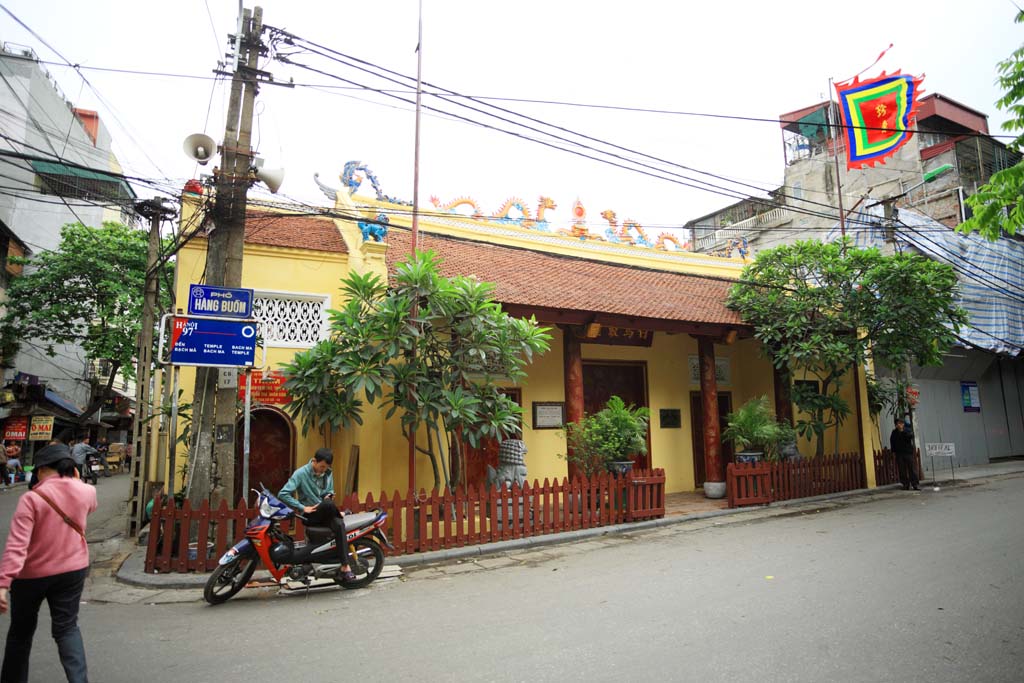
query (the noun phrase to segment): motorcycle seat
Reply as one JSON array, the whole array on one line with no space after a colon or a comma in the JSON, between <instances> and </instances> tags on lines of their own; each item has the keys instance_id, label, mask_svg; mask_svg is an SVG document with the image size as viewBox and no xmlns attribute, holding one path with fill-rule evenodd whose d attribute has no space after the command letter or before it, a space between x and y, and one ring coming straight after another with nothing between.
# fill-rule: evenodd
<instances>
[{"instance_id":1,"label":"motorcycle seat","mask_svg":"<svg viewBox=\"0 0 1024 683\"><path fill-rule=\"evenodd\" d=\"M348 514L344 516L345 526L346 531L354 530L370 524L376 520L377 516L377 512L365 512L363 513L358 513Z\"/></svg>"},{"instance_id":2,"label":"motorcycle seat","mask_svg":"<svg viewBox=\"0 0 1024 683\"><path fill-rule=\"evenodd\" d=\"M306 526L305 528L306 538L310 541L316 543L326 542L334 538L334 533L330 527L312 526Z\"/></svg>"}]
</instances>

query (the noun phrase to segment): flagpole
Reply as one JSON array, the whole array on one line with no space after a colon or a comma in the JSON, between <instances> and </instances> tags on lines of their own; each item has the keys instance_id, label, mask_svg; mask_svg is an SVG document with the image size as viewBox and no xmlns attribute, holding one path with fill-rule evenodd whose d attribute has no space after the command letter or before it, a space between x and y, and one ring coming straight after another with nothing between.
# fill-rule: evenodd
<instances>
[{"instance_id":1,"label":"flagpole","mask_svg":"<svg viewBox=\"0 0 1024 683\"><path fill-rule=\"evenodd\" d=\"M422 0L419 0L419 7L417 58L417 75L415 115L414 162L412 227L411 232L411 252L414 256L418 246L419 182L420 148L421 108L422 83L421 79L422 65Z\"/></svg>"},{"instance_id":2,"label":"flagpole","mask_svg":"<svg viewBox=\"0 0 1024 683\"><path fill-rule=\"evenodd\" d=\"M414 152L413 203L410 248L410 255L413 259L418 248L419 188L420 136L422 82L421 78L422 64L422 0L419 0L418 41L416 50L417 54L417 76L415 118ZM410 426L408 433L408 482L409 490L414 499L418 496L415 486L416 480L416 433L415 426ZM416 309L413 307L412 316L416 316Z\"/></svg>"},{"instance_id":3,"label":"flagpole","mask_svg":"<svg viewBox=\"0 0 1024 683\"><path fill-rule=\"evenodd\" d=\"M839 218L841 232L841 236L845 243L846 234L845 217L843 206L842 191L842 185L838 155L838 143L837 134L838 123L834 121L838 114L833 115L832 96L834 89L833 81L830 77L828 91L828 107L830 127L832 133L833 147L833 154L836 172L836 182Z\"/></svg>"}]
</instances>

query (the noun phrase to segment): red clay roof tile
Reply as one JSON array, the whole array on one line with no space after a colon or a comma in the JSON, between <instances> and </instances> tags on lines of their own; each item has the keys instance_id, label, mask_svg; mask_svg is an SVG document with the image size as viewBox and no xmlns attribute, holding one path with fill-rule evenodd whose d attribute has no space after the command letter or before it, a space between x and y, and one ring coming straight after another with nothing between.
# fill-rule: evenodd
<instances>
[{"instance_id":1,"label":"red clay roof tile","mask_svg":"<svg viewBox=\"0 0 1024 683\"><path fill-rule=\"evenodd\" d=\"M333 220L327 217L314 216L291 215L274 212L249 210L246 215L245 242L249 244L312 250L336 253L347 253L347 247Z\"/></svg>"},{"instance_id":2,"label":"red clay roof tile","mask_svg":"<svg viewBox=\"0 0 1024 683\"><path fill-rule=\"evenodd\" d=\"M481 280L496 283L495 298L499 303L567 310L586 311L653 319L746 327L738 314L724 305L731 282L707 277L626 266L438 235L420 231L419 249L435 251L442 259L441 271L444 276L475 275ZM405 259L409 253L411 234L405 229L393 227L389 230L387 258L389 272L393 272L397 263Z\"/></svg>"}]
</instances>

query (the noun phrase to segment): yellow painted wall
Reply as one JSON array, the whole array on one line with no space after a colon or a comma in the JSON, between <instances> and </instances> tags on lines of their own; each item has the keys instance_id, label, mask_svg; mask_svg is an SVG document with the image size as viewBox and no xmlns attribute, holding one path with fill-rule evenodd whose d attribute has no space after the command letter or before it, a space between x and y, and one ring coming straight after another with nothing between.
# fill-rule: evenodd
<instances>
[{"instance_id":1,"label":"yellow painted wall","mask_svg":"<svg viewBox=\"0 0 1024 683\"><path fill-rule=\"evenodd\" d=\"M342 254L294 249L274 248L248 244L245 248L241 286L259 291L298 294L325 295L329 297L328 308L338 308L342 303L339 283L348 272L348 257ZM303 436L301 422L295 422L295 448L293 463L296 467L307 462L319 447L331 447L335 455L334 469L336 487L342 487L353 436L346 430L325 434L313 429ZM194 239L178 253L175 289L177 302L187 302L189 284L200 282L205 268L206 248L205 240ZM267 350L267 369L273 369L283 362L289 361L300 348L269 346ZM179 376L183 402L192 402L195 373L195 368L183 367ZM176 456L178 467L187 459L186 447L179 446ZM257 351L257 364L262 360L261 352ZM245 381L240 373L240 383Z\"/></svg>"}]
</instances>

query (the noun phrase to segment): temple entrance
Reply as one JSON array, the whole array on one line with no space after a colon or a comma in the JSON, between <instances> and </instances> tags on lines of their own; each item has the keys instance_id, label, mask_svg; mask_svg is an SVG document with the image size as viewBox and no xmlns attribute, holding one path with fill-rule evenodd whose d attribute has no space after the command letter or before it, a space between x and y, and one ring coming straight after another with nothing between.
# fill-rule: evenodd
<instances>
[{"instance_id":1,"label":"temple entrance","mask_svg":"<svg viewBox=\"0 0 1024 683\"><path fill-rule=\"evenodd\" d=\"M467 443L465 447L466 482L469 487L478 487L482 484L487 485L487 465L497 469L498 465L498 441L494 439L486 439L480 443L479 447L473 448ZM508 396L518 405L522 408L522 394L521 389L515 388L501 389L502 393ZM529 462L529 454L527 454L527 462Z\"/></svg>"},{"instance_id":2,"label":"temple entrance","mask_svg":"<svg viewBox=\"0 0 1024 683\"><path fill-rule=\"evenodd\" d=\"M619 396L628 406L641 407L648 407L645 362L593 362L583 361L584 409L585 415L591 415L603 409L612 396ZM634 469L649 469L651 460L649 434L648 430L648 455L635 455L634 460ZM572 476L574 467L569 469Z\"/></svg>"},{"instance_id":3,"label":"temple entrance","mask_svg":"<svg viewBox=\"0 0 1024 683\"><path fill-rule=\"evenodd\" d=\"M295 434L294 427L290 419L278 409L268 407L254 408L251 413L250 438L249 489L258 488L262 482L275 496L290 477L294 466ZM242 497L243 429L243 421L240 417L236 425L235 472L235 501ZM245 495L248 501L248 491Z\"/></svg>"},{"instance_id":4,"label":"temple entrance","mask_svg":"<svg viewBox=\"0 0 1024 683\"><path fill-rule=\"evenodd\" d=\"M700 392L691 392L691 419L695 487L701 488L706 479L703 428L703 414L702 397ZM720 434L727 428L727 415L732 412L731 394L727 392L718 392L718 403ZM725 468L728 463L732 462L733 452L732 444L723 441L720 446L722 469L720 481L724 481Z\"/></svg>"}]
</instances>

